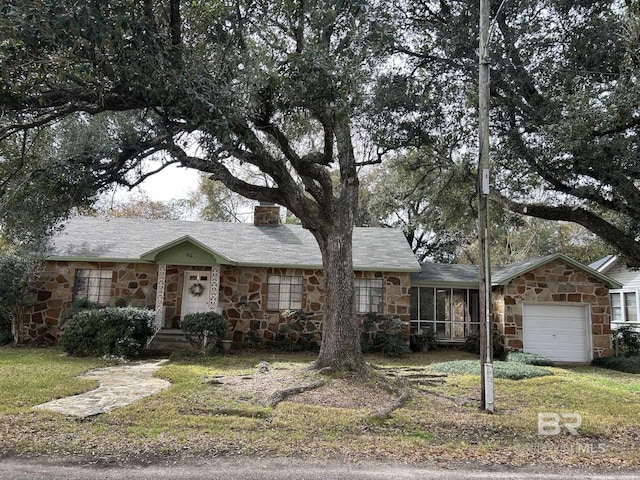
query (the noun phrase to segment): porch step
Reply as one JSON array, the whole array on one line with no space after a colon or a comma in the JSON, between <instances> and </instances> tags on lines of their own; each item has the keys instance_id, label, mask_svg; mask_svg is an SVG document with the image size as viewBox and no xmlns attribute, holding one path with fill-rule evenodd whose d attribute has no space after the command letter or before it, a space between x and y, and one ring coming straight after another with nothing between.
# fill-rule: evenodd
<instances>
[{"instance_id":1,"label":"porch step","mask_svg":"<svg viewBox=\"0 0 640 480\"><path fill-rule=\"evenodd\" d=\"M158 353L169 354L173 352L197 352L197 349L190 344L184 337L183 332L179 329L161 329L154 338L147 348L148 353Z\"/></svg>"}]
</instances>

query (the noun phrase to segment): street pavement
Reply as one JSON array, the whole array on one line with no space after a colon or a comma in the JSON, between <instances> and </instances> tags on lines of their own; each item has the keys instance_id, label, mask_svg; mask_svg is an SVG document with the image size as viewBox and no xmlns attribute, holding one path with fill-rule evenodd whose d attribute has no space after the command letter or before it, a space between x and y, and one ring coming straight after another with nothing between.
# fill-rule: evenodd
<instances>
[{"instance_id":1,"label":"street pavement","mask_svg":"<svg viewBox=\"0 0 640 480\"><path fill-rule=\"evenodd\" d=\"M5 480L107 480L115 479L140 480L223 480L385 480L433 479L454 480L481 479L521 479L544 480L575 479L587 480L640 479L640 472L616 470L598 471L570 468L529 467L517 469L484 467L465 465L450 465L445 467L432 465L422 466L410 466L402 464L363 460L355 461L335 459L329 460L299 460L291 458L232 458L194 459L186 461L149 464L110 464L102 460L80 459L68 459L11 457L0 459L0 479Z\"/></svg>"}]
</instances>

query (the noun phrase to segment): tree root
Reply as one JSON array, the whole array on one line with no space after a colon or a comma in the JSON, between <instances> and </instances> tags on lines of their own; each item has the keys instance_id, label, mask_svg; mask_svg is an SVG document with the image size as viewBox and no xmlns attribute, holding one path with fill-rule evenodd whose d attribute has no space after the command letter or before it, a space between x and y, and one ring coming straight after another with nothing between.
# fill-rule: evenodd
<instances>
[{"instance_id":1,"label":"tree root","mask_svg":"<svg viewBox=\"0 0 640 480\"><path fill-rule=\"evenodd\" d=\"M420 392L427 395L431 395L448 400L454 403L457 407L461 407L474 401L474 399L465 398L449 396L441 393L432 391L425 389L420 389Z\"/></svg>"},{"instance_id":2,"label":"tree root","mask_svg":"<svg viewBox=\"0 0 640 480\"><path fill-rule=\"evenodd\" d=\"M290 396L298 394L318 388L323 386L327 384L327 381L323 380L319 380L310 384L305 385L277 391L270 395L264 403L264 405L268 407L272 407L283 401Z\"/></svg>"},{"instance_id":3,"label":"tree root","mask_svg":"<svg viewBox=\"0 0 640 480\"><path fill-rule=\"evenodd\" d=\"M367 418L371 421L383 421L390 417L393 412L407 404L412 396L412 392L410 383L404 379L398 378L392 383L388 381L381 383L381 386L386 389L391 393L396 396L396 399L388 406L374 413Z\"/></svg>"}]
</instances>

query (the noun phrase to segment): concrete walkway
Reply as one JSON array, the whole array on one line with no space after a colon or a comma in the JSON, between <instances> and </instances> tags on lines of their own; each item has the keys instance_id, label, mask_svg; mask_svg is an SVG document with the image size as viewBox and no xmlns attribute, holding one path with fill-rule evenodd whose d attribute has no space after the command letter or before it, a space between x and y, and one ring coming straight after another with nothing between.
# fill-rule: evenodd
<instances>
[{"instance_id":1,"label":"concrete walkway","mask_svg":"<svg viewBox=\"0 0 640 480\"><path fill-rule=\"evenodd\" d=\"M108 412L130 404L145 397L155 394L169 387L169 382L152 376L167 360L160 360L153 362L144 362L103 368L92 370L82 375L82 378L93 379L98 381L100 385L97 389L77 395L54 400L38 405L32 408L49 410L68 415L83 418Z\"/></svg>"}]
</instances>

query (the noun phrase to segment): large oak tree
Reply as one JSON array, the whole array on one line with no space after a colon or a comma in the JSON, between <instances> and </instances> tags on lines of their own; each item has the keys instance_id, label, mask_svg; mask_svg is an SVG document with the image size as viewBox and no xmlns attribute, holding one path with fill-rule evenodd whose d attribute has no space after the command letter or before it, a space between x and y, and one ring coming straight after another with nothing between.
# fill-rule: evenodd
<instances>
[{"instance_id":1,"label":"large oak tree","mask_svg":"<svg viewBox=\"0 0 640 480\"><path fill-rule=\"evenodd\" d=\"M514 212L546 219L575 222L589 229L624 255L631 264L640 265L640 162L639 153L640 119L640 20L638 0L512 0L491 2L492 21L490 46L492 111L491 115L493 199ZM394 45L412 67L402 78L392 78L377 96L388 99L390 92L408 92L406 85L439 85L442 137L449 136L460 160L465 161L475 141L477 93L478 3L465 0L417 0L395 4L403 23L399 31L409 32ZM383 137L395 145L419 146L422 142L419 118L433 119L432 110L405 94L400 103L406 111ZM474 174L470 169L468 181L474 182ZM431 158L425 168L433 168Z\"/></svg>"},{"instance_id":2,"label":"large oak tree","mask_svg":"<svg viewBox=\"0 0 640 480\"><path fill-rule=\"evenodd\" d=\"M322 254L326 293L323 343L315 366L345 370L363 368L358 326L353 307L352 231L358 198L358 161L354 147L354 124L363 113L364 101L374 82L376 67L384 63L385 15L382 5L374 1L310 0L116 0L102 1L48 0L9 0L2 3L0 30L0 139L6 141L71 117L77 122L91 124L100 115L112 131L114 151L101 153L90 150L91 138L79 139L76 154L93 178L135 186L153 172L173 163L202 171L248 199L279 203L295 214L316 239ZM261 172L265 182L253 184L237 173L247 167ZM154 167L147 161L151 156L161 162ZM338 171L336 183L329 173Z\"/></svg>"}]
</instances>

